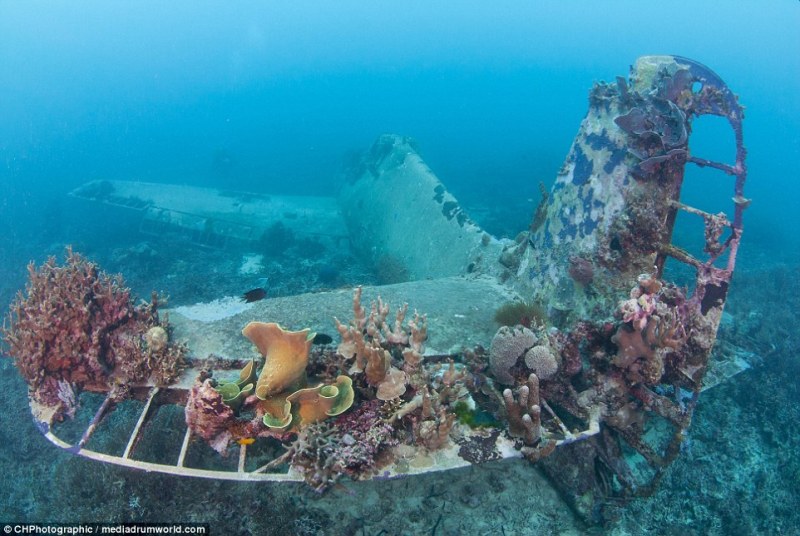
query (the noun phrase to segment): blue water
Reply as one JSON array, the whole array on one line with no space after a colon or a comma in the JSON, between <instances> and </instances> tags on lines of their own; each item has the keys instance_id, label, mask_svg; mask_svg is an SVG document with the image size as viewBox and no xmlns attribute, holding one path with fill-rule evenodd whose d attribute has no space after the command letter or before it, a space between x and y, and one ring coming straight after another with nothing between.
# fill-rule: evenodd
<instances>
[{"instance_id":1,"label":"blue water","mask_svg":"<svg viewBox=\"0 0 800 536\"><path fill-rule=\"evenodd\" d=\"M538 182L551 185L586 112L588 91L594 82L625 74L639 55L676 54L707 64L737 93L746 109L744 128L750 172L745 194L754 201L745 214L745 233L739 265L762 269L773 263L797 262L800 250L797 219L800 206L800 1L681 1L670 2L561 0L528 2L367 2L345 1L244 2L0 2L0 259L2 310L24 280L24 263L59 251L64 243L83 243L90 251L93 221L65 230L61 225L67 192L88 180L107 179L189 184L277 194L333 195L340 164L349 152L365 150L383 132L415 137L427 164L466 207L494 211L488 230L507 237L525 228L539 198ZM693 154L733 161L733 143L729 129L710 118L698 120L691 144ZM685 200L720 199L721 211L733 194L731 183L693 171L688 174Z\"/></svg>"},{"instance_id":2,"label":"blue water","mask_svg":"<svg viewBox=\"0 0 800 536\"><path fill-rule=\"evenodd\" d=\"M659 53L679 54L708 64L738 93L747 109L746 138L751 155L748 194L756 200L747 216L753 233L762 228L789 235L781 216L797 206L791 162L800 157L800 45L796 31L800 15L797 2L787 0L766 6L760 2L678 2L666 7L631 1L602 6L583 2L511 2L498 6L436 2L410 7L381 3L297 2L287 5L240 3L235 8L209 3L85 3L79 8L65 2L0 4L0 161L4 211L6 228L21 216L40 221L43 194L58 196L88 179L105 178L229 185L238 189L273 192L326 193L343 152L366 148L379 133L390 132L413 136L433 169L464 203L491 187L510 197L535 197L539 180L551 183L585 112L587 91L595 80L612 80L640 55ZM230 166L215 166L215 154L229 156Z\"/></svg>"}]
</instances>

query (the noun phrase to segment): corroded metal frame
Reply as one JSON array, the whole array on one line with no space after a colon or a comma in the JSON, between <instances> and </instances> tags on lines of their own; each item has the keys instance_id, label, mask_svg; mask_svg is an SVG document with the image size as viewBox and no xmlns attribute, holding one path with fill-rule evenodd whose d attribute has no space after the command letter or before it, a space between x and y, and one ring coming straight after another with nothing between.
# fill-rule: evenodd
<instances>
[{"instance_id":1,"label":"corroded metal frame","mask_svg":"<svg viewBox=\"0 0 800 536\"><path fill-rule=\"evenodd\" d=\"M132 398L143 401L144 405L131 432L122 455L116 455L86 448L87 444L102 421L107 418L114 412L119 401L113 393L108 393L78 442L72 445L59 437L50 422L37 420L37 424L45 437L56 446L74 454L93 460L138 470L181 476L226 480L245 481L302 482L302 477L292 471L265 473L263 466L253 471L245 471L247 456L247 445L240 445L236 471L212 470L185 466L186 455L191 439L191 430L186 429L180 449L176 454L176 463L172 465L149 462L135 459L136 447L143 435L146 424L161 405L168 404L185 405L188 395L188 389L177 387L160 388L154 386L131 389Z\"/></svg>"}]
</instances>

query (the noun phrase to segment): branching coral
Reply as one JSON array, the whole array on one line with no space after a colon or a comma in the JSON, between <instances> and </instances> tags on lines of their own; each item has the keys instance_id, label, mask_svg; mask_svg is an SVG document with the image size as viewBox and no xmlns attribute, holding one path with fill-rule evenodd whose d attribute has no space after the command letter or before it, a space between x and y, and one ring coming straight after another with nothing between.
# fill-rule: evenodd
<instances>
[{"instance_id":1,"label":"branching coral","mask_svg":"<svg viewBox=\"0 0 800 536\"><path fill-rule=\"evenodd\" d=\"M456 368L454 361L450 358L448 367L439 375L437 370L435 373L433 384L438 393L440 401L444 404L450 406L454 405L468 394L465 384L468 376L465 370Z\"/></svg>"},{"instance_id":2,"label":"branching coral","mask_svg":"<svg viewBox=\"0 0 800 536\"><path fill-rule=\"evenodd\" d=\"M440 449L447 444L450 432L455 424L454 404L466 393L464 386L465 373L457 370L452 362L447 370L441 371L439 365L426 368L423 363L424 343L427 338L427 326L426 317L415 312L411 319L407 319L407 305L403 305L397 312L393 323L389 323L390 307L380 298L371 304L369 315L361 304L361 288L355 291L353 303L354 317L347 326L336 319L338 332L343 336L338 351L351 353L355 363L350 371L357 376L363 373L367 385L376 387L375 395L379 400L400 402L400 405L391 420L409 425L414 441L430 450Z\"/></svg>"},{"instance_id":3,"label":"branching coral","mask_svg":"<svg viewBox=\"0 0 800 536\"><path fill-rule=\"evenodd\" d=\"M419 443L420 443L430 450L435 450L443 447L447 444L450 432L455 422L456 415L447 411L443 406L432 418L419 421L415 427L415 434Z\"/></svg>"},{"instance_id":4,"label":"branching coral","mask_svg":"<svg viewBox=\"0 0 800 536\"><path fill-rule=\"evenodd\" d=\"M311 377L322 382L314 386L305 386L311 336L307 331L287 332L275 324L251 323L243 331L256 345L266 360L253 396L247 396L255 386L256 363L249 361L237 380L214 386L213 380L199 381L192 390L186 410L186 421L191 430L224 455L231 440L273 437L287 443L288 452L264 466L264 471L287 463L304 475L307 482L320 491L328 487L344 474L356 479L369 475L386 447L402 441L406 446L434 450L447 446L456 423L455 405L468 394L465 387L466 371L452 361L445 367L440 364L424 365L423 358L427 329L425 316L416 313L408 319L406 304L396 313L394 322L389 323L390 307L380 299L372 304L368 312L360 305L361 289L357 289L353 301L354 318L346 325L336 320L342 339L338 356L328 353L329 360L339 363L334 367L315 367L323 375ZM353 361L349 377L340 373L349 359Z\"/></svg>"},{"instance_id":5,"label":"branching coral","mask_svg":"<svg viewBox=\"0 0 800 536\"><path fill-rule=\"evenodd\" d=\"M390 400L401 396L405 391L405 384L419 368L424 350L424 342L427 337L427 325L425 316L417 314L404 325L408 307L405 303L396 313L394 322L389 323L390 306L379 297L377 302L372 302L368 316L361 302L362 288L358 287L354 293L353 304L354 318L346 325L335 318L336 327L343 339L336 350L347 359L355 359L350 370L351 374L365 373L366 382L371 386L376 387L382 400ZM397 369L392 366L392 353L394 349L404 358L403 371Z\"/></svg>"},{"instance_id":6,"label":"branching coral","mask_svg":"<svg viewBox=\"0 0 800 536\"><path fill-rule=\"evenodd\" d=\"M416 395L397 409L394 413L391 420L398 421L407 417L412 426L413 436L416 442L431 450L441 448L446 445L449 434L456 421L458 404L463 404L463 399L467 396L468 392L465 385L467 374L463 369L457 369L452 359L447 369L442 371L440 365L436 365L424 374L425 380L424 384L414 383Z\"/></svg>"},{"instance_id":7,"label":"branching coral","mask_svg":"<svg viewBox=\"0 0 800 536\"><path fill-rule=\"evenodd\" d=\"M120 276L109 276L87 259L67 248L65 265L58 265L53 256L38 268L32 262L28 267L29 278L25 293L18 294L5 321L2 333L10 354L30 387L34 398L46 406L66 410L64 388L57 388L60 383L67 382L72 389L102 391L149 379L161 385L175 380L184 366L185 346L169 342L169 327L167 321L161 322L157 314L158 300L155 293L150 303L135 305Z\"/></svg>"},{"instance_id":8,"label":"branching coral","mask_svg":"<svg viewBox=\"0 0 800 536\"><path fill-rule=\"evenodd\" d=\"M408 377L406 373L393 367L392 366L378 386L376 396L379 400L388 401L396 399L405 394Z\"/></svg>"},{"instance_id":9,"label":"branching coral","mask_svg":"<svg viewBox=\"0 0 800 536\"><path fill-rule=\"evenodd\" d=\"M521 386L517 391L516 398L511 389L504 389L503 395L509 427L509 434L513 437L521 437L526 446L534 446L541 439L541 411L540 402L539 381L535 374L531 374L526 385Z\"/></svg>"},{"instance_id":10,"label":"branching coral","mask_svg":"<svg viewBox=\"0 0 800 536\"><path fill-rule=\"evenodd\" d=\"M516 395L509 389L504 389L503 396L509 428L508 433L513 437L521 438L524 445L521 450L526 459L532 462L536 462L552 453L556 446L556 441L543 438L543 431L541 415L542 411L542 405L546 405L540 396L539 380L535 374L530 374L526 383L517 389Z\"/></svg>"},{"instance_id":11,"label":"branching coral","mask_svg":"<svg viewBox=\"0 0 800 536\"><path fill-rule=\"evenodd\" d=\"M356 354L357 348L355 338L358 335L363 336L364 329L367 321L366 313L361 303L362 287L358 286L355 290L353 300L353 318L348 325L343 324L335 317L334 320L338 331L341 337L341 341L337 348L337 352L347 358L352 359Z\"/></svg>"}]
</instances>

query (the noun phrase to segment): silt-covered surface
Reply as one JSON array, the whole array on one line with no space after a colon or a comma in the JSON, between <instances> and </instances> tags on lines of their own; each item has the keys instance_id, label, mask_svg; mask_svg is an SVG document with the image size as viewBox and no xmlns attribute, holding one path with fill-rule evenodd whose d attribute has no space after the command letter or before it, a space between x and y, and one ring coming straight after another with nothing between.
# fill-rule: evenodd
<instances>
[{"instance_id":1,"label":"silt-covered surface","mask_svg":"<svg viewBox=\"0 0 800 536\"><path fill-rule=\"evenodd\" d=\"M494 315L498 307L514 298L512 291L488 277L469 278L453 277L443 279L419 281L376 287L364 287L362 302L368 304L379 296L394 308L408 302L410 312L416 310L427 315L429 339L426 344L428 354L445 353L479 345L488 346L496 330ZM169 311L170 322L174 325L174 337L187 343L195 357L202 358L212 355L231 359L250 358L257 351L240 332L249 321L277 322L287 329L297 330L306 328L338 338L334 323L334 316L345 322L352 318L353 288L344 288L331 291L265 299L248 307L238 306L230 310L234 313L224 318L206 321L188 318L193 315L184 308ZM200 311L204 306L199 303L193 311Z\"/></svg>"}]
</instances>

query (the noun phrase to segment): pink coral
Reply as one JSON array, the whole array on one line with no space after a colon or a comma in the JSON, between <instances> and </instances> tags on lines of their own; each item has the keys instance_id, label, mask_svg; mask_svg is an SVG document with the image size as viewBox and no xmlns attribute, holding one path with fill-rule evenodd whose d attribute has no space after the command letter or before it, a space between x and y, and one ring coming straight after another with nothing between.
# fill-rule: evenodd
<instances>
[{"instance_id":1,"label":"pink coral","mask_svg":"<svg viewBox=\"0 0 800 536\"><path fill-rule=\"evenodd\" d=\"M377 302L373 301L368 315L361 304L362 288L358 287L354 293L353 302L354 318L346 325L334 318L337 329L343 339L336 351L346 359L355 359L348 373L355 375L364 373L367 385L377 388L376 397L385 401L396 399L405 393L407 384L419 384L421 367L424 351L424 343L427 338L427 317L415 311L413 318L407 319L408 304L404 304L396 313L393 327L387 320L391 310L389 304L378 297ZM393 366L393 357L402 356L404 361L402 371Z\"/></svg>"},{"instance_id":2,"label":"pink coral","mask_svg":"<svg viewBox=\"0 0 800 536\"><path fill-rule=\"evenodd\" d=\"M654 295L650 294L642 293L641 288L637 287L631 293L631 298L620 303L619 312L624 322L634 325L637 329L642 330L646 327L648 318L652 315L656 308L656 299Z\"/></svg>"},{"instance_id":3,"label":"pink coral","mask_svg":"<svg viewBox=\"0 0 800 536\"><path fill-rule=\"evenodd\" d=\"M618 314L623 320L611 341L617 345L618 351L612 360L614 365L624 370L627 377L631 382L655 385L660 381L664 373L666 354L680 348L686 339L686 333L683 327L682 310L677 304L672 304L665 301L661 293L663 286L659 280L648 274L639 277L637 286L631 292L630 299L620 302ZM680 292L672 288L674 302L683 302L684 298Z\"/></svg>"},{"instance_id":4,"label":"pink coral","mask_svg":"<svg viewBox=\"0 0 800 536\"><path fill-rule=\"evenodd\" d=\"M67 247L65 264L60 267L52 256L39 269L32 262L28 267L29 278L25 294L19 292L13 303L2 332L9 353L37 399L52 406L64 405L65 389L59 388L60 382L67 382L73 390L107 391L114 382L124 383L146 380L152 372L165 380L174 379L182 365L184 348L169 344L158 353L144 350L143 337L149 328L159 324L156 301L136 307L120 276L109 276L83 257Z\"/></svg>"},{"instance_id":5,"label":"pink coral","mask_svg":"<svg viewBox=\"0 0 800 536\"><path fill-rule=\"evenodd\" d=\"M131 304L129 290L123 287L120 279L100 272L94 264L68 249L66 266L58 266L52 257L37 270L33 263L28 266L29 280L26 287L27 297L19 293L11 308L8 327L4 329L4 337L22 375L33 388L38 387L49 376L55 375L73 383L106 385L114 363L114 354L108 351L110 346L117 341L113 331L137 313Z\"/></svg>"},{"instance_id":6,"label":"pink coral","mask_svg":"<svg viewBox=\"0 0 800 536\"><path fill-rule=\"evenodd\" d=\"M212 380L206 379L203 383L198 382L191 388L185 410L185 421L192 433L206 440L220 453L224 453L231 435L228 431L229 426L236 420L233 410L223 402L223 397L211 384Z\"/></svg>"},{"instance_id":7,"label":"pink coral","mask_svg":"<svg viewBox=\"0 0 800 536\"><path fill-rule=\"evenodd\" d=\"M397 399L405 393L408 377L406 373L398 369L391 367L378 387L376 394L376 398L383 401L387 401Z\"/></svg>"}]
</instances>

